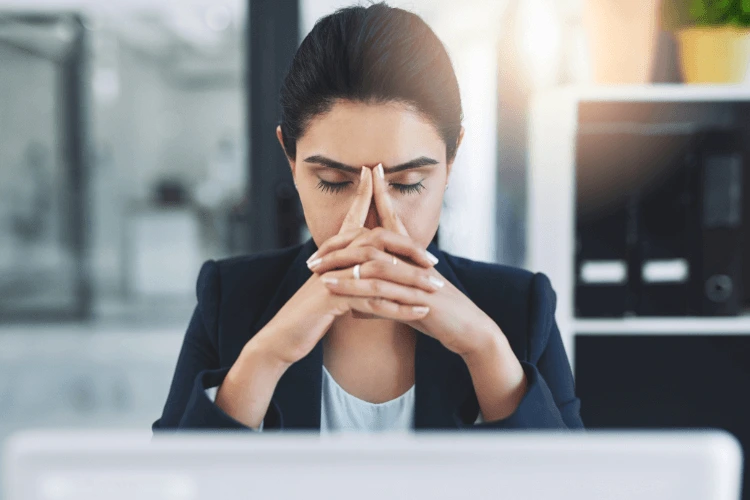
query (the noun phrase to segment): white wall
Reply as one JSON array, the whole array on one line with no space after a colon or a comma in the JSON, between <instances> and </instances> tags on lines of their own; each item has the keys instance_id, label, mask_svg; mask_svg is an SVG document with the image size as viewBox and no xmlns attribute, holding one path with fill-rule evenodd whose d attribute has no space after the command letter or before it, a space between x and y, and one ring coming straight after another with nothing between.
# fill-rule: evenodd
<instances>
[{"instance_id":1,"label":"white wall","mask_svg":"<svg viewBox=\"0 0 750 500\"><path fill-rule=\"evenodd\" d=\"M127 218L132 209L151 197L154 185L161 177L178 177L191 189L208 176L210 158L220 138L228 134L242 144L245 138L244 126L245 118L244 92L240 79L214 86L191 87L183 85L164 71L164 61L152 57L116 40L108 40L99 58L95 58L94 81L105 82L94 86L94 142L98 151L93 190L95 198L93 209L95 215L93 256L99 292L114 292L122 289L126 280L124 263L130 261L126 255ZM106 75L97 77L97 71Z\"/></svg>"},{"instance_id":2,"label":"white wall","mask_svg":"<svg viewBox=\"0 0 750 500\"><path fill-rule=\"evenodd\" d=\"M206 176L211 154L222 135L226 135L244 141L246 136L245 131L246 112L244 90L239 87L239 83L234 87L225 87L201 89L177 88L170 94L171 112L175 127L172 136L167 139L163 146L162 154L165 171L178 171L193 181L201 180Z\"/></svg>"},{"instance_id":3,"label":"white wall","mask_svg":"<svg viewBox=\"0 0 750 500\"><path fill-rule=\"evenodd\" d=\"M152 184L162 176L176 174L185 179L188 184L198 183L206 176L209 156L222 134L229 134L238 138L244 138L244 122L245 118L244 93L240 80L210 86L192 87L175 80L163 71L164 62L134 50L125 44L119 44L117 71L119 93L109 102L96 101L96 136L98 143L110 143L114 148L118 171L126 174L128 195L139 199L149 196Z\"/></svg>"}]
</instances>

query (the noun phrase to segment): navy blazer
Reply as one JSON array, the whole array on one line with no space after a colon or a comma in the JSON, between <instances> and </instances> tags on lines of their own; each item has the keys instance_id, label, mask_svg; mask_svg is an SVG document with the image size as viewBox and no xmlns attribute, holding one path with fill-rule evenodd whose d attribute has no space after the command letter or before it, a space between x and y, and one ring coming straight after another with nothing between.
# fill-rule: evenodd
<instances>
[{"instance_id":1,"label":"navy blazer","mask_svg":"<svg viewBox=\"0 0 750 500\"><path fill-rule=\"evenodd\" d=\"M579 401L575 393L573 376L554 317L556 296L546 275L505 266L468 260L440 251L433 242L427 249L439 259L436 269L496 322L506 336L528 379L528 390L516 411L505 419L474 424L480 410L468 368L462 358L428 335L418 332L415 356L415 429L583 429ZM205 390L220 384L245 345L280 309L312 274L305 262L318 247L310 238L305 244L279 250L203 263L197 282L197 305L186 332L162 416L152 426L154 431L162 429L251 429L232 418L211 401ZM307 356L290 366L278 382L265 417L264 429L320 430L323 345L321 340Z\"/></svg>"}]
</instances>

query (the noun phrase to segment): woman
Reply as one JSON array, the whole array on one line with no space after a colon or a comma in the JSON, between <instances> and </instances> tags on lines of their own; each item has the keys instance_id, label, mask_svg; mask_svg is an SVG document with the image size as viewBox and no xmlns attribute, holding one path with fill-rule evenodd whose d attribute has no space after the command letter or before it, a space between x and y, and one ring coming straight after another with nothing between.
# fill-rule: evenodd
<instances>
[{"instance_id":1,"label":"woman","mask_svg":"<svg viewBox=\"0 0 750 500\"><path fill-rule=\"evenodd\" d=\"M343 9L320 20L299 47L281 90L282 118L276 134L289 162L312 238L302 246L203 264L197 283L198 304L188 327L165 408L154 429L211 428L392 431L418 429L582 428L572 374L554 318L555 295L546 276L503 266L471 261L441 252L432 241L437 230L444 193L463 134L459 90L451 62L441 42L417 15L381 4Z\"/></svg>"}]
</instances>

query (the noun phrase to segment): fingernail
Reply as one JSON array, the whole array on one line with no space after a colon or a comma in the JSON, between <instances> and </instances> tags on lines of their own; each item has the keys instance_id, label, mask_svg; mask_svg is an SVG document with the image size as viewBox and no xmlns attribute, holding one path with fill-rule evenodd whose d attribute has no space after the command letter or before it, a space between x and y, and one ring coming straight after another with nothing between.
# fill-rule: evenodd
<instances>
[{"instance_id":1,"label":"fingernail","mask_svg":"<svg viewBox=\"0 0 750 500\"><path fill-rule=\"evenodd\" d=\"M309 266L310 262L314 260L318 254L318 251L316 251L308 258L306 262Z\"/></svg>"},{"instance_id":2,"label":"fingernail","mask_svg":"<svg viewBox=\"0 0 750 500\"><path fill-rule=\"evenodd\" d=\"M366 167L363 166L361 172L361 181L364 181L366 171Z\"/></svg>"},{"instance_id":3,"label":"fingernail","mask_svg":"<svg viewBox=\"0 0 750 500\"><path fill-rule=\"evenodd\" d=\"M333 277L322 277L321 280L322 281L327 284L331 284L334 285L338 283L338 279Z\"/></svg>"},{"instance_id":4,"label":"fingernail","mask_svg":"<svg viewBox=\"0 0 750 500\"><path fill-rule=\"evenodd\" d=\"M322 258L318 258L308 263L308 267L311 269L312 269L320 264L322 260Z\"/></svg>"},{"instance_id":5,"label":"fingernail","mask_svg":"<svg viewBox=\"0 0 750 500\"><path fill-rule=\"evenodd\" d=\"M384 180L384 170L382 164L383 163L379 163L377 167L378 174L382 180L383 178Z\"/></svg>"},{"instance_id":6,"label":"fingernail","mask_svg":"<svg viewBox=\"0 0 750 500\"><path fill-rule=\"evenodd\" d=\"M423 314L425 314L429 312L430 308L425 306L415 306L411 309L413 309L414 313L422 315Z\"/></svg>"},{"instance_id":7,"label":"fingernail","mask_svg":"<svg viewBox=\"0 0 750 500\"><path fill-rule=\"evenodd\" d=\"M437 257L436 257L428 251L426 250L425 249L425 253L428 259L433 265L438 263L439 262Z\"/></svg>"},{"instance_id":8,"label":"fingernail","mask_svg":"<svg viewBox=\"0 0 750 500\"><path fill-rule=\"evenodd\" d=\"M434 276L429 276L428 279L431 283L435 285L436 287L441 288L444 286L444 282L440 279Z\"/></svg>"}]
</instances>

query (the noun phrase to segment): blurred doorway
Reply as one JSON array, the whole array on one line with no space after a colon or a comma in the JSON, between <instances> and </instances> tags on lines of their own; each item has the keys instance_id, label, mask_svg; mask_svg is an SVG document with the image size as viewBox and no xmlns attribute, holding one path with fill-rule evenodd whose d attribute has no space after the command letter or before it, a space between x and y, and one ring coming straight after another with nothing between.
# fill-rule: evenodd
<instances>
[{"instance_id":1,"label":"blurred doorway","mask_svg":"<svg viewBox=\"0 0 750 500\"><path fill-rule=\"evenodd\" d=\"M84 41L85 33L80 18L72 15L0 14L0 172L0 320L48 320L52 318L84 318L89 314L91 302L89 275L84 257L85 241L86 180L88 175L86 145Z\"/></svg>"}]
</instances>

